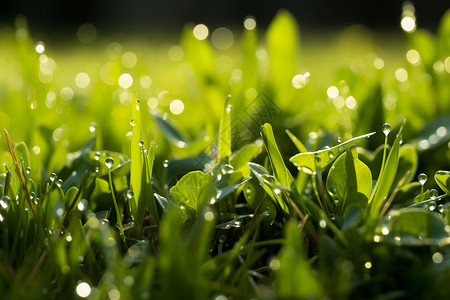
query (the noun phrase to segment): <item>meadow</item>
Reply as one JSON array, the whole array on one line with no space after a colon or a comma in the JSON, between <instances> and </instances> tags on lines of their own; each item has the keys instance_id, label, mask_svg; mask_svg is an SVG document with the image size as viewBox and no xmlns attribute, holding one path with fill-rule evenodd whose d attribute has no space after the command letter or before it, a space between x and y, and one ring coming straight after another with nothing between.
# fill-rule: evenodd
<instances>
[{"instance_id":1,"label":"meadow","mask_svg":"<svg viewBox=\"0 0 450 300\"><path fill-rule=\"evenodd\" d=\"M293 15L281 10L264 31L253 17L247 17L240 28L209 28L202 24L187 24L177 39L163 36L150 38L143 33L132 35L104 35L91 24L84 24L63 43L36 39L23 17L18 17L14 26L0 28L0 219L0 294L9 299L302 299L444 299L450 297L450 227L448 194L450 190L450 11L444 13L436 33L417 27L413 5L404 5L398 33L374 32L360 25L322 34L304 33Z\"/></svg>"}]
</instances>

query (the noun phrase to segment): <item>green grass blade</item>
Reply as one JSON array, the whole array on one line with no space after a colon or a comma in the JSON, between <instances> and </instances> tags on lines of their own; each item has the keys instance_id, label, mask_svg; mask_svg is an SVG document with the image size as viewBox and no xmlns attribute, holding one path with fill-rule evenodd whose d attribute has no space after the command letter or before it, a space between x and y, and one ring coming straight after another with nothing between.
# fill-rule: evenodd
<instances>
[{"instance_id":1,"label":"green grass blade","mask_svg":"<svg viewBox=\"0 0 450 300\"><path fill-rule=\"evenodd\" d=\"M373 195L372 194L370 198L368 207L369 211L369 221L376 220L378 217L381 209L389 192L394 181L397 170L399 160L400 146L400 142L402 138L402 131L403 127L402 127L397 135L393 145L390 151L383 170L382 174L380 174L379 185L377 189L372 191Z\"/></svg>"},{"instance_id":2,"label":"green grass blade","mask_svg":"<svg viewBox=\"0 0 450 300\"><path fill-rule=\"evenodd\" d=\"M261 133L263 138L264 144L268 154L272 167L274 174L275 179L279 182L286 187L291 188L294 182L294 180L291 174L284 163L283 159L276 143L271 124L265 123L261 128Z\"/></svg>"},{"instance_id":3,"label":"green grass blade","mask_svg":"<svg viewBox=\"0 0 450 300\"><path fill-rule=\"evenodd\" d=\"M132 124L135 124L132 128L131 153L130 185L134 195L130 201L130 207L131 213L135 220L136 224L139 224L143 221L138 218L138 206L139 206L138 202L140 198L141 190L141 181L143 165L141 152L141 148L139 144L142 138L142 130L140 112L139 105L136 93L135 92L133 96L132 115Z\"/></svg>"},{"instance_id":4,"label":"green grass blade","mask_svg":"<svg viewBox=\"0 0 450 300\"><path fill-rule=\"evenodd\" d=\"M227 103L229 103L230 96L228 96L225 102L225 107L223 111L221 120L220 122L218 138L219 154L219 162L225 161L223 163L227 163L231 155L231 120L230 122L231 106Z\"/></svg>"}]
</instances>

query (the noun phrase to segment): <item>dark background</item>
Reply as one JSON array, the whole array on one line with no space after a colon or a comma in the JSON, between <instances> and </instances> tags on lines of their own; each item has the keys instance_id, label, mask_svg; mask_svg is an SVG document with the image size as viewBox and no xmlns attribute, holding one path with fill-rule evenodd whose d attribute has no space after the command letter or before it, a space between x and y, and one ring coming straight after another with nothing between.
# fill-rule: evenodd
<instances>
[{"instance_id":1,"label":"dark background","mask_svg":"<svg viewBox=\"0 0 450 300\"><path fill-rule=\"evenodd\" d=\"M285 8L295 15L302 28L319 30L346 26L353 24L362 24L374 29L387 29L394 28L399 29L403 1L391 0L378 1L352 0L345 1L329 0L290 0L268 1L264 0L256 1L234 0L222 1L200 0L185 1L181 0L150 1L140 0L58 0L37 0L33 1L19 0L2 0L0 6L0 24L5 25L13 25L15 16L19 14L25 15L31 28L35 31L45 32L50 34L63 30L71 30L86 22L94 24L99 30L110 31L145 30L150 29L157 30L179 31L186 22L203 23L209 26L227 26L240 25L247 14L255 16L259 27L265 28L280 8ZM435 30L442 16L450 6L450 1L446 0L413 1L416 8L417 23L419 27Z\"/></svg>"}]
</instances>

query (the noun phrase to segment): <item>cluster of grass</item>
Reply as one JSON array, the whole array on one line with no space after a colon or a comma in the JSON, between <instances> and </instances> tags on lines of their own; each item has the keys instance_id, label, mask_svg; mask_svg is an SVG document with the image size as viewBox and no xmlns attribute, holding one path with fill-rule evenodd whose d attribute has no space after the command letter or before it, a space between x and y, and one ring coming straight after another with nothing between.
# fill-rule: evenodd
<instances>
[{"instance_id":1,"label":"cluster of grass","mask_svg":"<svg viewBox=\"0 0 450 300\"><path fill-rule=\"evenodd\" d=\"M18 19L14 33L3 31L0 53L0 123L1 131L0 160L0 293L8 299L75 298L100 299L248 299L447 298L450 294L450 227L449 210L450 170L450 13L444 14L437 35L415 27L413 7L406 5L403 13L408 49L397 59L398 67L389 73L382 58L370 52L328 69L328 77L318 76L299 62L299 28L294 18L285 11L279 13L264 34L258 34L253 18L246 19L243 33L230 49L233 36L224 28L208 39L203 26L186 26L179 45L164 46L164 52L145 43L95 45L96 52L89 46L53 53L42 42L34 43L23 19Z\"/></svg>"}]
</instances>

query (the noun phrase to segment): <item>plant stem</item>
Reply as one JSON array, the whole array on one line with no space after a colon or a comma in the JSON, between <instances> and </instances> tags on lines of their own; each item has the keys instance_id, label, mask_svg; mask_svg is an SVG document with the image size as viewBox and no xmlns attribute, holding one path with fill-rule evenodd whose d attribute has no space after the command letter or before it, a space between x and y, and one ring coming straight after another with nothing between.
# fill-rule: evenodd
<instances>
[{"instance_id":1,"label":"plant stem","mask_svg":"<svg viewBox=\"0 0 450 300\"><path fill-rule=\"evenodd\" d=\"M109 176L109 181L111 192L112 197L116 213L117 219L117 221L119 225L120 230L120 234L122 238L125 247L126 245L126 241L124 232L121 218L120 213L117 202L115 196L114 190L112 182L112 177L111 170L109 167L108 178Z\"/></svg>"}]
</instances>

